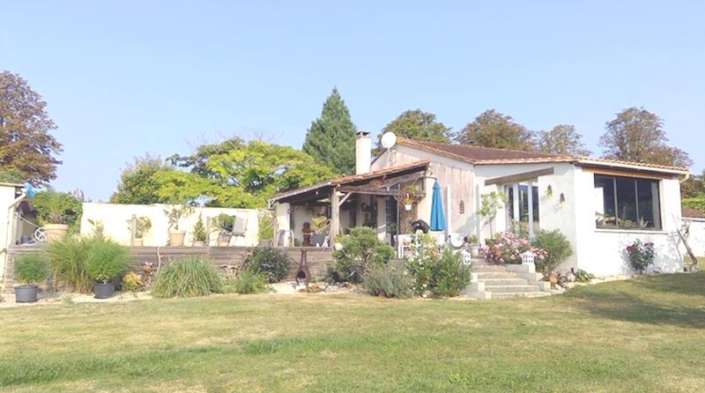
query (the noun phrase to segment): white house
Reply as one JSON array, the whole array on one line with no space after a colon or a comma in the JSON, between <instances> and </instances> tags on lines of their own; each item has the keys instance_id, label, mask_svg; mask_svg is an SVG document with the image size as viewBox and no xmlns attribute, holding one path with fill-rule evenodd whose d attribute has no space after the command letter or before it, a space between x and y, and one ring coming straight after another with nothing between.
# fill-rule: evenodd
<instances>
[{"instance_id":1,"label":"white house","mask_svg":"<svg viewBox=\"0 0 705 393\"><path fill-rule=\"evenodd\" d=\"M520 224L532 235L541 229L559 230L571 241L574 253L560 268L576 267L597 275L631 274L625 252L626 247L637 239L654 243L657 255L654 268L664 272L675 272L683 269L683 249L676 231L682 221L679 183L688 177L686 168L578 157L398 139L395 144L371 160L371 141L368 133L360 132L357 139L357 174L276 195L272 200L276 205L278 229L291 230L297 239L303 240L303 225L317 215L330 216L330 232L339 233L352 226L365 225L376 228L380 238L392 241L392 233L410 233L410 221L430 218L432 188L436 180L441 187L447 228L444 235L476 236L481 240L491 236L491 228L496 232L516 229ZM488 195L494 191L506 197L490 227L490 218L477 216L483 193ZM411 212L402 207L410 195L414 202Z\"/></svg>"}]
</instances>

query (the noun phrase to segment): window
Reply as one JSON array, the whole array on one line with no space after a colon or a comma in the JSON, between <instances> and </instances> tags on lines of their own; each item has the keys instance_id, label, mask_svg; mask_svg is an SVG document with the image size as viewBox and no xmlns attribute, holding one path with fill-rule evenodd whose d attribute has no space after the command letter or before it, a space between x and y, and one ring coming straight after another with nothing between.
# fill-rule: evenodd
<instances>
[{"instance_id":1,"label":"window","mask_svg":"<svg viewBox=\"0 0 705 393\"><path fill-rule=\"evenodd\" d=\"M397 208L397 201L391 197L385 200L385 210L386 230L387 234L396 234Z\"/></svg>"},{"instance_id":2,"label":"window","mask_svg":"<svg viewBox=\"0 0 705 393\"><path fill-rule=\"evenodd\" d=\"M598 228L654 229L661 230L661 221L659 191L659 182L656 180L596 175L594 184L596 204L595 208L596 216L596 224Z\"/></svg>"}]
</instances>

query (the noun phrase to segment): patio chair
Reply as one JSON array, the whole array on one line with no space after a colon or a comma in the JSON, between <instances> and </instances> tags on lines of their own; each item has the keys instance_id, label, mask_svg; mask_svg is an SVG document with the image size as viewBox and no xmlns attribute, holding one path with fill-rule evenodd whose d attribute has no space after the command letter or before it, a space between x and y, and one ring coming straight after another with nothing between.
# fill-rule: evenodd
<instances>
[{"instance_id":1,"label":"patio chair","mask_svg":"<svg viewBox=\"0 0 705 393\"><path fill-rule=\"evenodd\" d=\"M232 236L237 237L241 237L244 239L246 235L247 219L236 215L235 214L232 232Z\"/></svg>"}]
</instances>

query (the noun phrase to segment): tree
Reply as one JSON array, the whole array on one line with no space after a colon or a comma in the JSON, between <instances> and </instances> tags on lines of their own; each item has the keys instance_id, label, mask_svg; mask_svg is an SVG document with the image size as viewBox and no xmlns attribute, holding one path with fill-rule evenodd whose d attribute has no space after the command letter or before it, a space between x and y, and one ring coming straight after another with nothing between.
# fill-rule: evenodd
<instances>
[{"instance_id":1,"label":"tree","mask_svg":"<svg viewBox=\"0 0 705 393\"><path fill-rule=\"evenodd\" d=\"M577 156L590 156L590 151L586 149L582 141L582 137L576 130L574 126L570 125L558 125L550 130L546 130L539 132L537 140L537 147L539 151L552 154L561 154Z\"/></svg>"},{"instance_id":2,"label":"tree","mask_svg":"<svg viewBox=\"0 0 705 393\"><path fill-rule=\"evenodd\" d=\"M483 147L520 150L534 150L533 133L514 121L512 117L500 113L493 110L487 110L475 118L473 122L468 124L456 135L455 140L459 143Z\"/></svg>"},{"instance_id":3,"label":"tree","mask_svg":"<svg viewBox=\"0 0 705 393\"><path fill-rule=\"evenodd\" d=\"M62 163L55 156L62 152L62 145L49 133L57 128L46 112L46 103L42 100L41 96L30 88L25 80L18 75L3 70L0 74L0 167L5 171L13 171L15 175L19 173L23 180L27 181L36 186L45 185L51 180L56 178L56 166Z\"/></svg>"},{"instance_id":4,"label":"tree","mask_svg":"<svg viewBox=\"0 0 705 393\"><path fill-rule=\"evenodd\" d=\"M666 146L668 139L662 127L664 122L656 115L642 108L631 107L620 112L615 119L606 123L607 132L601 137L600 145L605 148L604 158L636 162L689 167L692 163L687 153L680 149Z\"/></svg>"},{"instance_id":5,"label":"tree","mask_svg":"<svg viewBox=\"0 0 705 393\"><path fill-rule=\"evenodd\" d=\"M378 149L380 145L382 133L391 132L400 137L416 140L426 141L447 143L451 142L452 133L450 127L446 127L443 123L436 121L436 115L434 114L417 109L415 110L408 110L404 112L384 127L378 141Z\"/></svg>"},{"instance_id":6,"label":"tree","mask_svg":"<svg viewBox=\"0 0 705 393\"><path fill-rule=\"evenodd\" d=\"M157 190L159 185L155 178L156 173L166 171L173 171L172 167L159 158L146 155L142 157L135 157L134 162L122 171L118 185L117 191L110 198L110 202L120 204L151 204L164 202L157 194Z\"/></svg>"},{"instance_id":7,"label":"tree","mask_svg":"<svg viewBox=\"0 0 705 393\"><path fill-rule=\"evenodd\" d=\"M172 156L169 161L189 171L160 171L153 176L158 184L156 193L162 201L186 201L203 200L207 206L245 208L265 207L268 199L277 193L314 184L336 176L327 166L317 164L311 156L287 146L281 146L261 141L245 142L237 138L218 143L199 146L193 156Z\"/></svg>"},{"instance_id":8,"label":"tree","mask_svg":"<svg viewBox=\"0 0 705 393\"><path fill-rule=\"evenodd\" d=\"M306 139L302 149L304 153L308 154L317 162L327 166L337 173L342 174L355 173L355 140L357 130L351 119L349 111L341 97L338 90L334 88L331 94L327 99L323 106L321 117L315 120L307 132Z\"/></svg>"}]
</instances>

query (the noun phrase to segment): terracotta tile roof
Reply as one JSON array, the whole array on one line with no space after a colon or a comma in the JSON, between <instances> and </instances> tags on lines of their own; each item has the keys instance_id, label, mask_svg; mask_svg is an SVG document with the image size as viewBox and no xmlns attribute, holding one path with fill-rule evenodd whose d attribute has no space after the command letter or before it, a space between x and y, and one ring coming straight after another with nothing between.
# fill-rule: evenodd
<instances>
[{"instance_id":1,"label":"terracotta tile roof","mask_svg":"<svg viewBox=\"0 0 705 393\"><path fill-rule=\"evenodd\" d=\"M477 165L518 164L547 163L571 163L587 165L633 167L682 173L688 173L687 168L644 163L639 163L623 161L565 155L561 155L505 149L487 148L474 146L411 140L400 137L396 143L406 146Z\"/></svg>"},{"instance_id":2,"label":"terracotta tile roof","mask_svg":"<svg viewBox=\"0 0 705 393\"><path fill-rule=\"evenodd\" d=\"M705 219L705 213L702 212L698 210L690 208L682 207L682 215L684 218L688 218Z\"/></svg>"},{"instance_id":3,"label":"terracotta tile roof","mask_svg":"<svg viewBox=\"0 0 705 393\"><path fill-rule=\"evenodd\" d=\"M502 149L480 147L468 145L442 143L434 142L412 140L400 137L397 141L398 144L416 148L448 157L471 163L477 163L487 161L520 160L551 159L568 159L573 157L562 155L556 155L543 153L522 151L518 150Z\"/></svg>"},{"instance_id":4,"label":"terracotta tile roof","mask_svg":"<svg viewBox=\"0 0 705 393\"><path fill-rule=\"evenodd\" d=\"M275 201L283 198L305 193L311 191L326 187L352 183L360 181L371 180L375 178L416 169L422 170L429 165L430 161L431 160L425 159L398 166L372 171L364 174L344 176L309 186L276 194L269 201Z\"/></svg>"}]
</instances>

